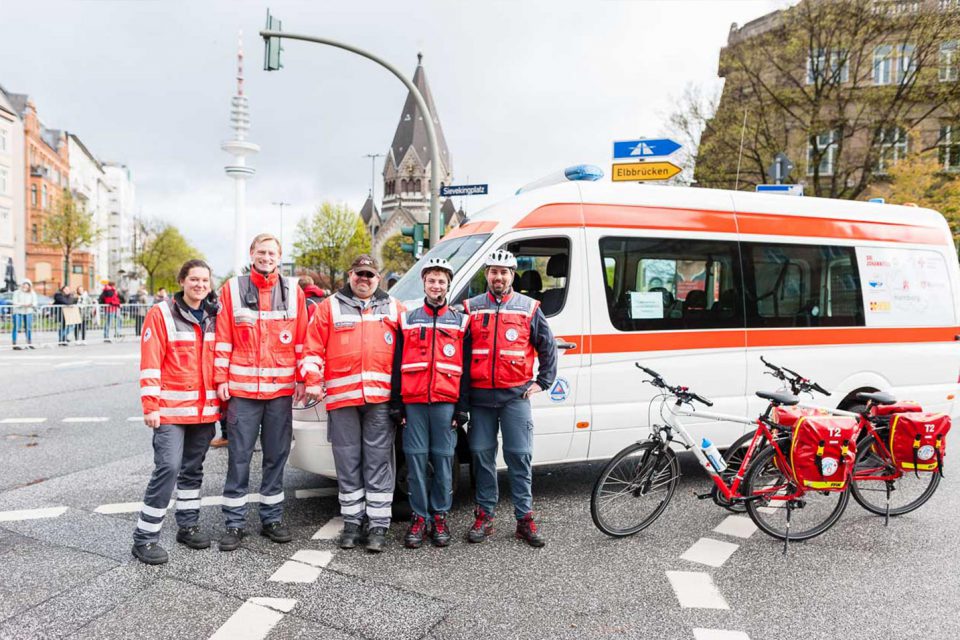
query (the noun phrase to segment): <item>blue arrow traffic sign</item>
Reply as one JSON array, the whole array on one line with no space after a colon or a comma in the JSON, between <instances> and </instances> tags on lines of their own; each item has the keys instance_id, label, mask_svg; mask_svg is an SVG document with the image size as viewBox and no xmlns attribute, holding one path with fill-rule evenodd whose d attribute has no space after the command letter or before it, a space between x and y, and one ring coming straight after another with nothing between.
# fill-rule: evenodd
<instances>
[{"instance_id":1,"label":"blue arrow traffic sign","mask_svg":"<svg viewBox=\"0 0 960 640\"><path fill-rule=\"evenodd\" d=\"M441 185L440 194L443 197L477 195L488 195L488 184L477 184L475 185Z\"/></svg>"},{"instance_id":2,"label":"blue arrow traffic sign","mask_svg":"<svg viewBox=\"0 0 960 640\"><path fill-rule=\"evenodd\" d=\"M671 155L683 146L671 139L647 139L642 140L615 141L613 144L613 159L640 158L661 157Z\"/></svg>"}]
</instances>

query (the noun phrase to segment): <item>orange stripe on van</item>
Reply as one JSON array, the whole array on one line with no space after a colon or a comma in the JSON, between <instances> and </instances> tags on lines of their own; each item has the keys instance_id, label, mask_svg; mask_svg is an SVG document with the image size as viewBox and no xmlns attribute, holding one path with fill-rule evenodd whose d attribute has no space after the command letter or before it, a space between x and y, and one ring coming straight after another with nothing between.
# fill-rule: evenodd
<instances>
[{"instance_id":1,"label":"orange stripe on van","mask_svg":"<svg viewBox=\"0 0 960 640\"><path fill-rule=\"evenodd\" d=\"M942 229L904 224L771 214L700 210L678 208L593 204L558 203L545 205L531 212L517 223L516 228L589 227L632 228L727 233L738 233L752 235L768 235L834 238L943 245L952 243L952 239Z\"/></svg>"},{"instance_id":2,"label":"orange stripe on van","mask_svg":"<svg viewBox=\"0 0 960 640\"><path fill-rule=\"evenodd\" d=\"M498 223L495 221L479 221L468 223L455 228L443 236L444 240L452 238L489 232L494 230Z\"/></svg>"},{"instance_id":3,"label":"orange stripe on van","mask_svg":"<svg viewBox=\"0 0 960 640\"><path fill-rule=\"evenodd\" d=\"M886 344L954 342L960 331L960 327L906 328L879 328L851 327L843 328L755 329L747 330L739 329L704 331L674 331L625 333L594 335L564 335L559 338L578 344L577 350L561 351L561 354L592 353L601 354L677 350L745 348L861 344Z\"/></svg>"}]
</instances>

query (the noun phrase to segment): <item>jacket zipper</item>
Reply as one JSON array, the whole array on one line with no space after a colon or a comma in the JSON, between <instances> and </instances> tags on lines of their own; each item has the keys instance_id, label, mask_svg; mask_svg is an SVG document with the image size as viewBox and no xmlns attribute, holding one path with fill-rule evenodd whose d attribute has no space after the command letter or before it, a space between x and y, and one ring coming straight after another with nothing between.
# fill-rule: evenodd
<instances>
[{"instance_id":1,"label":"jacket zipper","mask_svg":"<svg viewBox=\"0 0 960 640\"><path fill-rule=\"evenodd\" d=\"M436 351L437 313L433 312L433 327L431 335L431 348L430 346L431 355L430 374L428 382L427 398L428 404L432 403L432 390L436 374Z\"/></svg>"},{"instance_id":2,"label":"jacket zipper","mask_svg":"<svg viewBox=\"0 0 960 640\"><path fill-rule=\"evenodd\" d=\"M493 348L491 354L491 388L496 388L495 368L497 359L497 342L499 330L498 331L499 323L499 317L501 302L498 300L495 319Z\"/></svg>"}]
</instances>

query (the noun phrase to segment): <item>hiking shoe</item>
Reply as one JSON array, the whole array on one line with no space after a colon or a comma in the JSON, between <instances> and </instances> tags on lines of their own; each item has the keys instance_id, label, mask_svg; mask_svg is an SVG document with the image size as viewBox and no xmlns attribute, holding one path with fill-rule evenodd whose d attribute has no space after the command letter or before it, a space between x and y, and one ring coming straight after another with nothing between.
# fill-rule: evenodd
<instances>
[{"instance_id":1,"label":"hiking shoe","mask_svg":"<svg viewBox=\"0 0 960 640\"><path fill-rule=\"evenodd\" d=\"M475 520L468 533L467 540L472 543L480 543L484 541L494 533L494 518L486 513L481 507L476 507L474 512Z\"/></svg>"},{"instance_id":2,"label":"hiking shoe","mask_svg":"<svg viewBox=\"0 0 960 640\"><path fill-rule=\"evenodd\" d=\"M192 526L179 529L176 536L176 541L192 549L198 550L210 548L211 543L210 537L202 533L199 526Z\"/></svg>"},{"instance_id":3,"label":"hiking shoe","mask_svg":"<svg viewBox=\"0 0 960 640\"><path fill-rule=\"evenodd\" d=\"M132 548L132 554L140 561L149 565L159 565L168 562L168 555L166 551L156 543L149 543L144 545L134 545Z\"/></svg>"},{"instance_id":4,"label":"hiking shoe","mask_svg":"<svg viewBox=\"0 0 960 640\"><path fill-rule=\"evenodd\" d=\"M516 537L524 541L532 547L539 548L545 546L545 541L534 520L532 512L517 520L517 524Z\"/></svg>"},{"instance_id":5,"label":"hiking shoe","mask_svg":"<svg viewBox=\"0 0 960 640\"><path fill-rule=\"evenodd\" d=\"M446 519L446 514L434 514L430 526L430 533L433 545L437 547L444 547L448 546L451 539L450 531Z\"/></svg>"},{"instance_id":6,"label":"hiking shoe","mask_svg":"<svg viewBox=\"0 0 960 640\"><path fill-rule=\"evenodd\" d=\"M361 526L358 523L346 522L341 532L339 539L339 545L341 549L352 549L356 547L362 536Z\"/></svg>"},{"instance_id":7,"label":"hiking shoe","mask_svg":"<svg viewBox=\"0 0 960 640\"><path fill-rule=\"evenodd\" d=\"M225 438L219 437L211 440L210 447L219 448L226 447L228 444L228 440Z\"/></svg>"},{"instance_id":8,"label":"hiking shoe","mask_svg":"<svg viewBox=\"0 0 960 640\"><path fill-rule=\"evenodd\" d=\"M383 527L371 527L367 533L367 537L365 547L368 552L376 553L380 553L385 545L385 539L387 531L387 528Z\"/></svg>"},{"instance_id":9,"label":"hiking shoe","mask_svg":"<svg viewBox=\"0 0 960 640\"><path fill-rule=\"evenodd\" d=\"M269 538L272 542L279 543L286 543L293 540L293 536L288 527L281 522L274 522L264 524L263 523L260 534Z\"/></svg>"},{"instance_id":10,"label":"hiking shoe","mask_svg":"<svg viewBox=\"0 0 960 640\"><path fill-rule=\"evenodd\" d=\"M231 527L226 529L225 534L220 538L218 546L220 551L234 551L240 547L242 538L244 537L244 530L240 528Z\"/></svg>"},{"instance_id":11,"label":"hiking shoe","mask_svg":"<svg viewBox=\"0 0 960 640\"><path fill-rule=\"evenodd\" d=\"M416 549L421 547L424 539L426 524L425 518L418 515L414 514L412 518L410 526L407 531L404 540L404 544L406 548Z\"/></svg>"}]
</instances>

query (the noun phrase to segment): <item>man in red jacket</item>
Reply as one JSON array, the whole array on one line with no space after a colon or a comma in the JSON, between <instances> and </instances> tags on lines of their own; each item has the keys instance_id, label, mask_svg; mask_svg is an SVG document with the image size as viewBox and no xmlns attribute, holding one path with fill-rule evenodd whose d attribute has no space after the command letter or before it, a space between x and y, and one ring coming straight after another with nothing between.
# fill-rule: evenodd
<instances>
[{"instance_id":1,"label":"man in red jacket","mask_svg":"<svg viewBox=\"0 0 960 640\"><path fill-rule=\"evenodd\" d=\"M393 372L391 417L399 424L405 420L403 431L403 446L408 472L409 499L413 514L404 542L407 548L420 548L427 533L438 548L448 546L451 537L446 517L452 505L452 465L458 429L467 422L469 357L465 356L464 343L468 325L468 316L448 306L447 295L454 272L449 262L442 258L430 258L421 269L425 295L424 304L402 313ZM434 469L428 488L427 460Z\"/></svg>"},{"instance_id":2,"label":"man in red jacket","mask_svg":"<svg viewBox=\"0 0 960 640\"><path fill-rule=\"evenodd\" d=\"M226 521L226 534L218 541L221 552L239 549L244 532L251 457L259 435L262 451L262 475L259 503L261 534L278 543L290 542L293 536L283 522L283 472L290 450L292 435L292 405L304 395L300 372L307 321L303 297L296 280L281 278L278 268L281 253L280 242L271 234L260 234L254 238L250 248L251 274L231 278L222 288L220 294L222 309L217 326L214 364L218 398L227 402L228 444L228 468L223 494L223 511Z\"/></svg>"}]
</instances>

